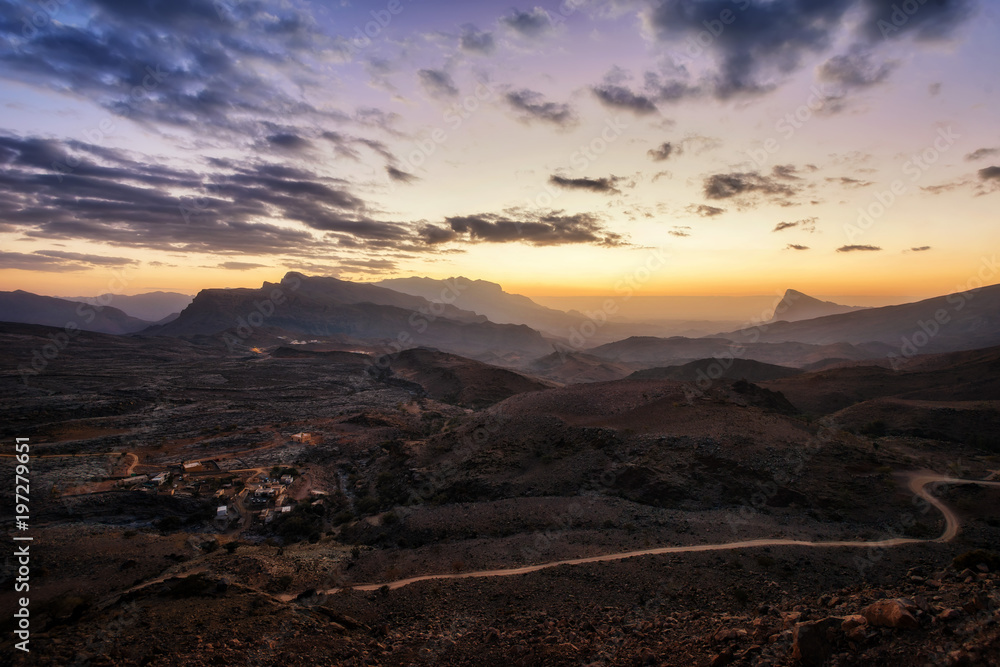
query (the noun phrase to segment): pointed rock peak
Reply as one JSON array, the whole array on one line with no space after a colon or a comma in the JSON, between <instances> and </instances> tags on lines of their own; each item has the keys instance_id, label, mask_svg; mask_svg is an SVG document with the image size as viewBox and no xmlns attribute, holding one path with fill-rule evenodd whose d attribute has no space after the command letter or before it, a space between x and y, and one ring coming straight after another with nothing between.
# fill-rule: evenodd
<instances>
[{"instance_id":1,"label":"pointed rock peak","mask_svg":"<svg viewBox=\"0 0 1000 667\"><path fill-rule=\"evenodd\" d=\"M791 322L849 312L861 309L857 307L847 306L816 298L794 289L787 289L782 299L777 306L771 319L772 322L782 320Z\"/></svg>"}]
</instances>

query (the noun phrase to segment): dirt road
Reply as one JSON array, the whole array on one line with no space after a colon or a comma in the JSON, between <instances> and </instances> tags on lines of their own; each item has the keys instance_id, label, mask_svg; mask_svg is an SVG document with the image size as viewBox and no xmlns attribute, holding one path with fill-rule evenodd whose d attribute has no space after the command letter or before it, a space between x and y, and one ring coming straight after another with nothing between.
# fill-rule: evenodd
<instances>
[{"instance_id":1,"label":"dirt road","mask_svg":"<svg viewBox=\"0 0 1000 667\"><path fill-rule=\"evenodd\" d=\"M421 575L395 581L352 586L353 590L370 591L386 586L390 589L396 589L419 581L508 576L528 573L559 566L612 561L641 556L664 554L731 550L744 548L774 546L799 546L821 548L839 547L854 548L886 548L909 544L928 542L948 542L957 536L961 523L955 512L928 491L928 487L938 484L975 484L1000 487L1000 482L951 478L932 472L911 472L905 475L911 491L931 504L943 514L945 521L945 529L941 536L933 539L897 538L873 541L812 541L766 538L715 544L662 547L562 560L515 568L453 573ZM285 595L280 598L286 600L294 599L295 595ZM341 589L330 589L324 593L333 594Z\"/></svg>"}]
</instances>

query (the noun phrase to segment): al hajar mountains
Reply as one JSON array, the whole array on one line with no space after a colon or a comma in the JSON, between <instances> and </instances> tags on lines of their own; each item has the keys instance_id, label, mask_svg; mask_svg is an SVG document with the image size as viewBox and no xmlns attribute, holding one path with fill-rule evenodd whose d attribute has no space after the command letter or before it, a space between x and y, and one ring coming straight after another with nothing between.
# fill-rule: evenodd
<instances>
[{"instance_id":1,"label":"al hajar mountains","mask_svg":"<svg viewBox=\"0 0 1000 667\"><path fill-rule=\"evenodd\" d=\"M414 0L0 0L0 512L10 546L0 580L0 664L147 667L263 666L686 667L1000 666L1000 247L999 3L988 0Z\"/></svg>"},{"instance_id":2,"label":"al hajar mountains","mask_svg":"<svg viewBox=\"0 0 1000 667\"><path fill-rule=\"evenodd\" d=\"M566 312L539 305L527 297L503 291L499 284L459 277L442 280L414 277L362 283L290 272L278 283L265 283L259 288L205 289L192 298L181 294L160 292L129 296L109 294L75 299L46 297L22 291L0 293L0 305L6 321L62 327L70 334L80 331L174 337L213 336L225 343L230 352L249 349L248 341L319 337L326 343L388 357L412 347L426 347L558 379L566 366L586 357L626 363L633 371L709 358L734 357L777 365L814 369L848 361L870 360L895 365L919 353L951 352L1000 345L1000 319L997 314L1000 286L989 286L907 304L877 308L851 307L823 301L789 288L769 318L745 322L731 330L683 336L672 332L713 323L659 319L649 322L629 321L615 315L617 303L627 302L632 294L605 299L606 307L592 312ZM544 358L557 354L561 364L552 367Z\"/></svg>"},{"instance_id":3,"label":"al hajar mountains","mask_svg":"<svg viewBox=\"0 0 1000 667\"><path fill-rule=\"evenodd\" d=\"M789 291L756 321L694 336L692 320L629 321L611 312L564 312L479 280L412 278L360 283L293 272L255 288L60 299L20 291L0 293L0 325L3 440L31 443L31 660L61 664L95 659L113 665L277 664L451 664L756 665L994 664L999 649L1000 503L1000 286L992 285L895 306L856 308ZM0 650L15 651L16 633L7 633ZM14 608L13 585L0 594Z\"/></svg>"}]
</instances>

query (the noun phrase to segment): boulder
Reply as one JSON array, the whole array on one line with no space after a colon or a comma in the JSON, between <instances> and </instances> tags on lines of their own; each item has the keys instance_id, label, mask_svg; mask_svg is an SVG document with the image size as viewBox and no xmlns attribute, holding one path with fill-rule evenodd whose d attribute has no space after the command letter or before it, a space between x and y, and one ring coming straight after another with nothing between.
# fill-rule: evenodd
<instances>
[{"instance_id":1,"label":"boulder","mask_svg":"<svg viewBox=\"0 0 1000 667\"><path fill-rule=\"evenodd\" d=\"M836 638L837 632L843 623L844 619L840 617L829 617L824 619L797 623L793 630L793 648L792 657L807 666L818 666L823 664L831 654Z\"/></svg>"},{"instance_id":2,"label":"boulder","mask_svg":"<svg viewBox=\"0 0 1000 667\"><path fill-rule=\"evenodd\" d=\"M919 623L912 612L916 610L915 605L906 600L897 599L893 600L884 600L873 603L864 609L861 614L871 625L890 628L915 629L919 627Z\"/></svg>"}]
</instances>

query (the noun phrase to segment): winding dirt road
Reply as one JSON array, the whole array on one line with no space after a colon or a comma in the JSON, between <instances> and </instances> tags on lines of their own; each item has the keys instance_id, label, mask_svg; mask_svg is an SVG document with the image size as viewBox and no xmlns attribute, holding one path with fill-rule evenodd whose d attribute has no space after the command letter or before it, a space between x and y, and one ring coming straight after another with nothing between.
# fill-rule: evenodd
<instances>
[{"instance_id":1,"label":"winding dirt road","mask_svg":"<svg viewBox=\"0 0 1000 667\"><path fill-rule=\"evenodd\" d=\"M938 484L973 484L1000 487L1000 482L951 478L932 472L919 471L906 474L909 488L913 493L927 501L941 512L945 520L945 531L935 539L895 538L873 541L812 541L766 538L714 544L662 547L562 560L516 568L424 575L388 582L351 586L353 590L367 591L376 590L384 586L394 590L419 581L509 576L528 573L559 566L612 561L648 555L717 551L770 546L799 546L821 548L837 547L878 549L927 542L949 542L957 536L961 523L955 512L928 491L928 487ZM284 595L279 598L286 601L294 599L296 595ZM323 592L333 594L341 589L331 589Z\"/></svg>"}]
</instances>

